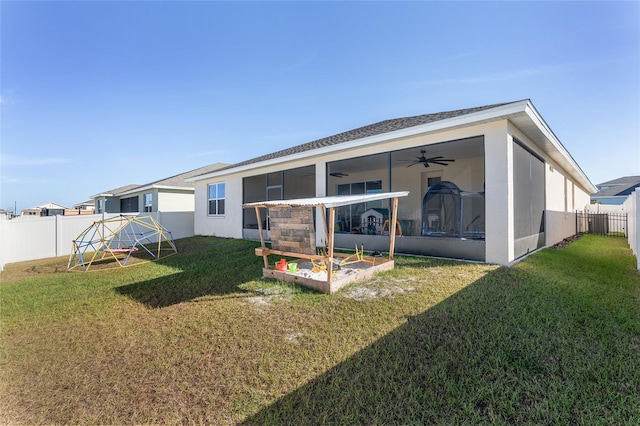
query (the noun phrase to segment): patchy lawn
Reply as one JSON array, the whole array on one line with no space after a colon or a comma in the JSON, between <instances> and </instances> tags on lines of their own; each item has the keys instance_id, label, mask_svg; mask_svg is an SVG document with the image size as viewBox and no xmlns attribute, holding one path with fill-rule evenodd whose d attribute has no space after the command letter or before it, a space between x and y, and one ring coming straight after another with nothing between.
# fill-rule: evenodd
<instances>
[{"instance_id":1,"label":"patchy lawn","mask_svg":"<svg viewBox=\"0 0 640 426\"><path fill-rule=\"evenodd\" d=\"M319 294L295 285L260 279L262 261L253 254L255 243L238 240L198 237L176 241L180 253L156 263L90 272L65 272L67 257L8 265L0 277L0 424L127 424L138 423L283 424L410 424L454 423L635 424L640 422L640 286L634 260L624 240L586 236L562 248L541 251L511 268L411 257L396 257L397 268L332 295Z\"/></svg>"}]
</instances>

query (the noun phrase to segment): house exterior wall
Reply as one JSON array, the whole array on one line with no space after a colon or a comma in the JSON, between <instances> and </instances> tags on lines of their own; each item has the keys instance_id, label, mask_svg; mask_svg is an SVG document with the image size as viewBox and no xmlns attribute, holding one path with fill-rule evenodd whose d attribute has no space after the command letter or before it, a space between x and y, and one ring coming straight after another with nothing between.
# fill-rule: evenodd
<instances>
[{"instance_id":1,"label":"house exterior wall","mask_svg":"<svg viewBox=\"0 0 640 426\"><path fill-rule=\"evenodd\" d=\"M515 126L510 125L510 133L515 136L537 155L545 161L545 246L551 246L576 233L576 219L575 212L584 210L590 204L590 195L587 190L579 185L572 179L567 171L563 169L554 161L547 156L539 147L534 144Z\"/></svg>"},{"instance_id":2,"label":"house exterior wall","mask_svg":"<svg viewBox=\"0 0 640 426\"><path fill-rule=\"evenodd\" d=\"M344 159L370 155L430 144L481 136L487 131L498 134L505 131L505 122L473 126L387 141L371 146L354 148L285 163L261 167L220 177L195 182L195 234L239 238L243 238L242 221L242 179L250 176L311 165L315 165L316 181L316 196L330 195L335 192L326 188L336 182L332 180L327 184L327 163ZM482 164L482 157L464 159L457 161L442 169L442 179L469 182L462 189L481 192L484 188L484 170L486 166ZM405 200L400 201L400 215L413 218L417 225L421 220L422 189L419 180L410 181L394 174L391 190L408 190L415 195L415 205L405 204ZM224 181L226 187L225 213L224 217L208 216L207 185ZM360 180L379 179L383 181L383 187L385 191L389 190L387 169L378 173L373 172L361 173ZM317 245L324 244L324 235L317 233ZM316 223L322 223L321 212L316 212ZM357 181L359 177L354 174L349 176L353 181ZM255 231L251 238L258 238L259 234Z\"/></svg>"},{"instance_id":3,"label":"house exterior wall","mask_svg":"<svg viewBox=\"0 0 640 426\"><path fill-rule=\"evenodd\" d=\"M195 196L192 190L187 191L169 190L153 190L153 199L154 211L171 212L179 212L194 211L195 205Z\"/></svg>"},{"instance_id":4,"label":"house exterior wall","mask_svg":"<svg viewBox=\"0 0 640 426\"><path fill-rule=\"evenodd\" d=\"M485 127L485 178L486 182L485 199L486 212L485 233L485 250L486 254L485 261L489 263L506 264L512 260L514 255L513 188L513 138L508 132L508 122L504 120Z\"/></svg>"},{"instance_id":5,"label":"house exterior wall","mask_svg":"<svg viewBox=\"0 0 640 426\"><path fill-rule=\"evenodd\" d=\"M196 235L204 235L221 237L242 238L242 219L243 215L242 200L242 177L247 174L234 174L220 178L204 181L195 182L195 205L194 230ZM219 183L221 182L225 183L225 214L221 216L210 216L208 213L208 185L214 183Z\"/></svg>"},{"instance_id":6,"label":"house exterior wall","mask_svg":"<svg viewBox=\"0 0 640 426\"><path fill-rule=\"evenodd\" d=\"M589 194L569 177L569 173L561 169L515 125L505 118L487 123L383 141L363 147L346 144L329 153L318 152L314 157L300 159L243 170L223 176L195 182L195 234L239 238L243 238L242 219L242 178L250 176L316 164L316 197L336 193L332 186L338 181L330 176L327 184L327 163L352 158L480 136L484 136L484 157L462 159L442 168L442 180L465 182L464 191L485 191L486 220L485 225L485 240L468 244L470 258L506 265L516 260L514 209L514 149L515 139L543 161L545 185L545 231L530 238L546 238L545 245L552 245L575 232L574 210L589 203ZM412 202L400 202L398 217L421 221L421 202L424 190L420 181L404 178L401 170L393 169L391 187L389 187L387 171L361 173L361 181L383 180L383 191L409 190ZM207 184L224 182L226 186L225 216L208 216ZM407 250L418 250L411 245L420 244L417 239L410 243L407 239ZM317 233L317 245L323 245L324 235ZM342 235L335 240L338 246L341 238L349 241L350 235ZM353 183L359 180L355 173L348 176ZM321 213L317 211L316 222L322 223ZM461 241L455 241L448 245L454 248ZM373 239L368 247L373 249L376 243ZM478 255L479 250L484 251L484 255Z\"/></svg>"}]
</instances>

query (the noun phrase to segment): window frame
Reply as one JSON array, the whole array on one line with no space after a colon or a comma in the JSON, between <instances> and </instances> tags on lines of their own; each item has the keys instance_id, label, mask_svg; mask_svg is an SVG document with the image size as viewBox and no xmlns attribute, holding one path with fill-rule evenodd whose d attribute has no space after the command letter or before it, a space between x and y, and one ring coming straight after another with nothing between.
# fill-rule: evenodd
<instances>
[{"instance_id":1,"label":"window frame","mask_svg":"<svg viewBox=\"0 0 640 426\"><path fill-rule=\"evenodd\" d=\"M143 212L152 212L153 210L153 193L149 192L151 193L144 193L143 198Z\"/></svg>"},{"instance_id":2,"label":"window frame","mask_svg":"<svg viewBox=\"0 0 640 426\"><path fill-rule=\"evenodd\" d=\"M224 217L226 211L225 207L226 195L226 187L225 182L216 182L207 185L207 216L212 217ZM212 205L212 201L215 202L216 209L214 214L211 210ZM214 197L211 196L211 190L212 186L216 188ZM222 188L222 196L219 196L220 192L220 188ZM223 212L219 213L221 209Z\"/></svg>"}]
</instances>

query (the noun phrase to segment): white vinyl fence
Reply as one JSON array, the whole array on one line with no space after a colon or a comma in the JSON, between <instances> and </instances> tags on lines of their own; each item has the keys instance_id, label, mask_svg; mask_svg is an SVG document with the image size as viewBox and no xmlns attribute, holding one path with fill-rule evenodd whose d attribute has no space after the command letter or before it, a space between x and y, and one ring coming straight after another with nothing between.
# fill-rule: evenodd
<instances>
[{"instance_id":1,"label":"white vinyl fence","mask_svg":"<svg viewBox=\"0 0 640 426\"><path fill-rule=\"evenodd\" d=\"M72 241L77 238L80 233L97 221L110 218L119 215L106 213L93 215L53 216L45 217L23 216L8 220L0 215L0 271L2 271L5 264L22 261L70 255L73 248ZM194 212L156 212L154 213L140 213L139 215L151 215L166 229L171 232L174 239L186 238L194 235Z\"/></svg>"},{"instance_id":2,"label":"white vinyl fence","mask_svg":"<svg viewBox=\"0 0 640 426\"><path fill-rule=\"evenodd\" d=\"M640 246L640 233L637 226L640 225L640 188L637 188L625 201L622 206L624 211L626 211L628 215L628 243L636 257L637 269L640 270L640 258L638 250Z\"/></svg>"}]
</instances>

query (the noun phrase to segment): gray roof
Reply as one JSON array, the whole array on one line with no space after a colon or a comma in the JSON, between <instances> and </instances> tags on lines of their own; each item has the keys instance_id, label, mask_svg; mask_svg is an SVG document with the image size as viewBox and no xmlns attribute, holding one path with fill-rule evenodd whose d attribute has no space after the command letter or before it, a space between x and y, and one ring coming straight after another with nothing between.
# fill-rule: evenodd
<instances>
[{"instance_id":1,"label":"gray roof","mask_svg":"<svg viewBox=\"0 0 640 426\"><path fill-rule=\"evenodd\" d=\"M640 187L640 176L626 176L596 185L599 190L593 197L614 196L625 196L631 194L635 188Z\"/></svg>"},{"instance_id":2,"label":"gray roof","mask_svg":"<svg viewBox=\"0 0 640 426\"><path fill-rule=\"evenodd\" d=\"M214 171L228 166L228 163L215 163L213 164L202 167L180 174L143 185L139 185L140 187L153 186L169 186L178 187L193 188L195 184L186 182L185 179Z\"/></svg>"},{"instance_id":3,"label":"gray roof","mask_svg":"<svg viewBox=\"0 0 640 426\"><path fill-rule=\"evenodd\" d=\"M385 120L334 135L309 142L233 164L217 169L220 171L269 160L313 150L324 147L391 132L438 121L452 118L490 109L515 102L507 102L477 107L406 117Z\"/></svg>"},{"instance_id":4,"label":"gray roof","mask_svg":"<svg viewBox=\"0 0 640 426\"><path fill-rule=\"evenodd\" d=\"M135 188L141 186L138 184L130 184L124 186L109 190L101 192L101 193L94 196L92 198L97 196L109 194L110 195L115 195L122 192L128 191Z\"/></svg>"},{"instance_id":5,"label":"gray roof","mask_svg":"<svg viewBox=\"0 0 640 426\"><path fill-rule=\"evenodd\" d=\"M192 183L185 182L185 179L204 174L220 169L229 165L226 163L215 163L210 165L204 166L190 171L166 178L155 181L145 184L132 184L106 191L100 193L91 197L92 198L108 194L114 196L133 191L137 189L142 190L143 188L160 187L173 187L194 188L194 184Z\"/></svg>"}]
</instances>

